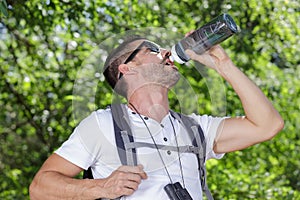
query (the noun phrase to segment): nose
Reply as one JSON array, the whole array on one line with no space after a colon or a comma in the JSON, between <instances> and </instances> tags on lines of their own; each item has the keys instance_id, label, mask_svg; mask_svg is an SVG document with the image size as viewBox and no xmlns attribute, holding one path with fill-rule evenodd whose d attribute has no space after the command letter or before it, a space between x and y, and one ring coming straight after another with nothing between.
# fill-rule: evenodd
<instances>
[{"instance_id":1,"label":"nose","mask_svg":"<svg viewBox=\"0 0 300 200\"><path fill-rule=\"evenodd\" d=\"M170 51L165 49L161 49L161 53L162 59L161 63L164 64L165 64L165 63L167 60L167 58L168 60L171 55L171 52Z\"/></svg>"},{"instance_id":2,"label":"nose","mask_svg":"<svg viewBox=\"0 0 300 200\"><path fill-rule=\"evenodd\" d=\"M171 51L165 49L161 49L161 53L163 58L165 59L170 57L171 55Z\"/></svg>"}]
</instances>

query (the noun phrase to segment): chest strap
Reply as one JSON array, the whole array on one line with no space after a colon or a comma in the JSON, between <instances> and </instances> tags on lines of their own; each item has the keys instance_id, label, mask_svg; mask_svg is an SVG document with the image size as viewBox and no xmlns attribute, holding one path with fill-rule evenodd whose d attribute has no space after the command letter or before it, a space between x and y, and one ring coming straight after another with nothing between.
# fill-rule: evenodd
<instances>
[{"instance_id":1,"label":"chest strap","mask_svg":"<svg viewBox=\"0 0 300 200\"><path fill-rule=\"evenodd\" d=\"M125 143L125 149L126 151L130 151L132 149L145 147L155 149L157 148L163 150L175 151L181 153L192 153L197 154L201 153L202 154L204 152L201 152L202 148L189 145L181 146L174 146L157 144L157 145L151 143L139 142L128 142L130 143ZM126 132L122 132L122 138L126 140L125 138L128 137Z\"/></svg>"}]
</instances>

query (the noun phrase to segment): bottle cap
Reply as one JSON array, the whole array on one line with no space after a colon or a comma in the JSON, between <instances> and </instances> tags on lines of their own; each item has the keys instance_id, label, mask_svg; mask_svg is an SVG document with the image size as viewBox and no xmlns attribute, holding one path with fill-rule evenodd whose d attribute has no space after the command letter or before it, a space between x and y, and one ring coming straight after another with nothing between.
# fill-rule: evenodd
<instances>
[{"instance_id":1,"label":"bottle cap","mask_svg":"<svg viewBox=\"0 0 300 200\"><path fill-rule=\"evenodd\" d=\"M224 18L226 22L226 23L229 28L233 33L237 33L239 32L239 28L233 19L229 14L224 14Z\"/></svg>"},{"instance_id":2,"label":"bottle cap","mask_svg":"<svg viewBox=\"0 0 300 200\"><path fill-rule=\"evenodd\" d=\"M180 64L184 64L186 62L184 61L180 58L176 52L175 48L175 44L173 47L172 45L171 51L171 55L169 59L170 59L173 63L174 61Z\"/></svg>"}]
</instances>

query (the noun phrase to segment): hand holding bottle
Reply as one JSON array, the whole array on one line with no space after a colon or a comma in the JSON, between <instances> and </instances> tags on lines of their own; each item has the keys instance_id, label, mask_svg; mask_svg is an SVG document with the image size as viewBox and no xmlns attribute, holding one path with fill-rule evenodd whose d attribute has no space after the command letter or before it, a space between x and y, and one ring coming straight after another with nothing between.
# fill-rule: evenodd
<instances>
[{"instance_id":1,"label":"hand holding bottle","mask_svg":"<svg viewBox=\"0 0 300 200\"><path fill-rule=\"evenodd\" d=\"M231 60L223 48L219 45L215 45L203 54L198 54L192 50L191 49L187 49L185 52L191 59L192 60L199 62L206 66L215 70L220 73L221 73L223 67L230 63L232 64L232 62Z\"/></svg>"}]
</instances>

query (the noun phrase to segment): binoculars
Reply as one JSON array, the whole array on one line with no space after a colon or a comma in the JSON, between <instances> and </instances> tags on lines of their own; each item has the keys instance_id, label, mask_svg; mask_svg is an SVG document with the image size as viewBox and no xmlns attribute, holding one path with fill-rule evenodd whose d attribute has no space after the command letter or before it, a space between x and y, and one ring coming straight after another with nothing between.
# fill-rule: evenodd
<instances>
[{"instance_id":1,"label":"binoculars","mask_svg":"<svg viewBox=\"0 0 300 200\"><path fill-rule=\"evenodd\" d=\"M171 183L165 186L164 189L170 199L171 200L192 200L192 198L186 189L182 187L180 183L179 182L175 182L177 183L171 184Z\"/></svg>"}]
</instances>

